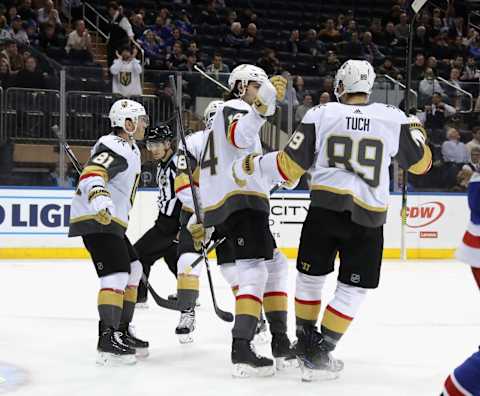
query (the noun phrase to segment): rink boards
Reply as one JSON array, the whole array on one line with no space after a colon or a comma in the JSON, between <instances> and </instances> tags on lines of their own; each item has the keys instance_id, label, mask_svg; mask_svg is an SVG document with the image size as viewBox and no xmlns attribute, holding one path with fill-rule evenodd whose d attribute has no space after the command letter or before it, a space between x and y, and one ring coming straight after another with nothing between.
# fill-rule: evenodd
<instances>
[{"instance_id":1,"label":"rink boards","mask_svg":"<svg viewBox=\"0 0 480 396\"><path fill-rule=\"evenodd\" d=\"M84 258L88 257L80 238L68 238L68 222L70 211L70 203L74 190L55 188L0 188L0 258ZM431 194L409 193L408 200L406 235L408 258L452 258L456 248L461 240L469 215L466 194ZM271 202L271 227L278 245L291 258L296 257L302 223L309 207L309 195L305 192L274 193ZM129 238L134 242L153 224L157 214L156 200L158 192L154 189L145 189L138 192L132 212L128 233ZM385 243L385 258L400 258L401 224L401 195L393 194L390 198L387 222L384 227Z\"/></svg>"}]
</instances>

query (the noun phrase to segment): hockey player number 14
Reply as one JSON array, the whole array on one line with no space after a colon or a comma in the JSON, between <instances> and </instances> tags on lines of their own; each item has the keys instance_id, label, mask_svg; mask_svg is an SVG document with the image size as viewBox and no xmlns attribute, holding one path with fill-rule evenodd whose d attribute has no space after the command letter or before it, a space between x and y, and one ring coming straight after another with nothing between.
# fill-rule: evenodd
<instances>
[{"instance_id":1,"label":"hockey player number 14","mask_svg":"<svg viewBox=\"0 0 480 396\"><path fill-rule=\"evenodd\" d=\"M208 138L207 143L202 156L201 165L201 169L210 168L210 175L216 175L216 167L218 163L218 159L215 154L215 147L213 135L210 131Z\"/></svg>"},{"instance_id":2,"label":"hockey player number 14","mask_svg":"<svg viewBox=\"0 0 480 396\"><path fill-rule=\"evenodd\" d=\"M331 135L327 141L327 149L328 163L330 167L338 167L337 165L343 165L343 168L358 175L370 186L376 188L380 183L380 177L383 158L383 142L380 140L368 138L361 139L357 142L348 136L341 136ZM363 172L357 168L370 168L370 172L366 172L367 169Z\"/></svg>"}]
</instances>

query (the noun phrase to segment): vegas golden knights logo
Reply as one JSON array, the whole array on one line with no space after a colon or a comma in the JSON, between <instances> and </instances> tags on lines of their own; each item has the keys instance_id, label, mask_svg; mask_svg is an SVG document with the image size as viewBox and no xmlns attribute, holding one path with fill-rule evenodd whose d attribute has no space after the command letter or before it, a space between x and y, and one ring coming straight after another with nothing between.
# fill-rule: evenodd
<instances>
[{"instance_id":1,"label":"vegas golden knights logo","mask_svg":"<svg viewBox=\"0 0 480 396\"><path fill-rule=\"evenodd\" d=\"M127 86L131 83L132 79L132 75L131 72L120 72L119 76L119 80L122 85Z\"/></svg>"}]
</instances>

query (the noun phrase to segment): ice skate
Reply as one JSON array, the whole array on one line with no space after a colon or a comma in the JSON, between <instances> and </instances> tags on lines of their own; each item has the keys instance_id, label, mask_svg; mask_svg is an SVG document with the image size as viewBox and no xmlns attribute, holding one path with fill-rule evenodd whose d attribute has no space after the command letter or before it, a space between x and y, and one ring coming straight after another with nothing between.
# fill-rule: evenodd
<instances>
[{"instance_id":1,"label":"ice skate","mask_svg":"<svg viewBox=\"0 0 480 396\"><path fill-rule=\"evenodd\" d=\"M250 341L242 339L233 339L231 357L233 365L233 377L239 378L256 377L265 377L274 375L275 371L273 360L270 359L257 354L253 346Z\"/></svg>"},{"instance_id":2,"label":"ice skate","mask_svg":"<svg viewBox=\"0 0 480 396\"><path fill-rule=\"evenodd\" d=\"M109 365L115 366L120 365L131 365L136 363L135 350L122 341L122 333L111 328L107 328L102 330L98 341L97 349L98 353L96 364L104 366Z\"/></svg>"},{"instance_id":3,"label":"ice skate","mask_svg":"<svg viewBox=\"0 0 480 396\"><path fill-rule=\"evenodd\" d=\"M182 312L180 318L179 323L176 328L175 331L178 337L181 344L185 344L192 343L193 339L192 334L195 328L195 313L194 309L190 309Z\"/></svg>"},{"instance_id":4,"label":"ice skate","mask_svg":"<svg viewBox=\"0 0 480 396\"><path fill-rule=\"evenodd\" d=\"M124 343L130 347L135 349L136 353L135 352L136 357L143 358L149 355L148 347L149 349L149 342L141 340L135 336L135 332L133 326L128 324L120 326L119 330L122 334L122 339Z\"/></svg>"},{"instance_id":5,"label":"ice skate","mask_svg":"<svg viewBox=\"0 0 480 396\"><path fill-rule=\"evenodd\" d=\"M314 326L306 326L297 331L298 340L295 346L295 351L302 374L302 381L309 382L315 380L330 380L338 378L341 370L343 370L344 365L342 361L334 358L331 354L333 348L326 343L321 333L317 332Z\"/></svg>"},{"instance_id":6,"label":"ice skate","mask_svg":"<svg viewBox=\"0 0 480 396\"><path fill-rule=\"evenodd\" d=\"M298 362L296 358L295 351L292 346L288 337L286 333L276 333L272 335L272 339L271 344L272 354L275 360L275 365L277 370L282 370L293 367L298 367Z\"/></svg>"}]
</instances>

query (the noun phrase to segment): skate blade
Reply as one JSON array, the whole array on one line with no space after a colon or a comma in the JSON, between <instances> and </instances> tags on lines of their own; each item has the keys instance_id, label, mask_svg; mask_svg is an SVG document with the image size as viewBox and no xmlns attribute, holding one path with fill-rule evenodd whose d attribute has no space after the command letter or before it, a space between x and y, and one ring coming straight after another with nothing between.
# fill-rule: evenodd
<instances>
[{"instance_id":1,"label":"skate blade","mask_svg":"<svg viewBox=\"0 0 480 396\"><path fill-rule=\"evenodd\" d=\"M256 345L264 345L270 343L270 336L266 330L255 335L253 341Z\"/></svg>"},{"instance_id":2,"label":"skate blade","mask_svg":"<svg viewBox=\"0 0 480 396\"><path fill-rule=\"evenodd\" d=\"M188 344L193 343L194 340L191 334L177 334L180 344Z\"/></svg>"},{"instance_id":3,"label":"skate blade","mask_svg":"<svg viewBox=\"0 0 480 396\"><path fill-rule=\"evenodd\" d=\"M261 377L269 377L275 375L275 367L273 366L257 367L253 367L247 364L238 363L233 365L233 369L232 376L235 378L240 378Z\"/></svg>"},{"instance_id":4,"label":"skate blade","mask_svg":"<svg viewBox=\"0 0 480 396\"><path fill-rule=\"evenodd\" d=\"M299 358L297 358L300 369L302 374L301 378L302 382L323 381L329 381L334 380L339 378L340 372L338 371L334 371L315 369L306 366L305 362Z\"/></svg>"},{"instance_id":5,"label":"skate blade","mask_svg":"<svg viewBox=\"0 0 480 396\"><path fill-rule=\"evenodd\" d=\"M142 302L140 303L136 303L135 305L135 309L148 309L149 307L148 303L146 302Z\"/></svg>"},{"instance_id":6,"label":"skate blade","mask_svg":"<svg viewBox=\"0 0 480 396\"><path fill-rule=\"evenodd\" d=\"M135 354L136 357L139 358L145 358L149 356L149 352L148 348L135 348L136 353Z\"/></svg>"},{"instance_id":7,"label":"skate blade","mask_svg":"<svg viewBox=\"0 0 480 396\"><path fill-rule=\"evenodd\" d=\"M299 367L299 363L297 359L293 358L279 357L280 358L275 358L275 364L276 370L280 371L287 370L293 368L297 368Z\"/></svg>"},{"instance_id":8,"label":"skate blade","mask_svg":"<svg viewBox=\"0 0 480 396\"><path fill-rule=\"evenodd\" d=\"M98 352L96 364L100 366L115 366L134 365L137 361L135 355L116 355L112 353L104 352Z\"/></svg>"}]
</instances>

